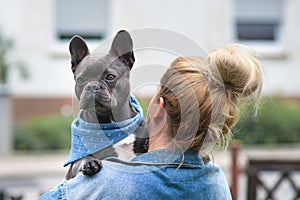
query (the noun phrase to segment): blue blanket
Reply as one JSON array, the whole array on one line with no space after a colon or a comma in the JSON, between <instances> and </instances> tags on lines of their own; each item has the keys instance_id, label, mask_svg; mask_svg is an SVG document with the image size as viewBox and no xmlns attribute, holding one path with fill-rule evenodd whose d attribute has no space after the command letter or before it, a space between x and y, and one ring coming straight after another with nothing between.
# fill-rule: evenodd
<instances>
[{"instance_id":1,"label":"blue blanket","mask_svg":"<svg viewBox=\"0 0 300 200\"><path fill-rule=\"evenodd\" d=\"M80 118L81 114L80 112L78 116L74 121L71 126L72 137L71 148L68 159L64 165L64 167L82 158L97 152L103 149L120 141L125 138L130 134L134 132L140 125L143 119L143 112L141 107L137 99L131 95L130 102L132 106L138 113L132 118L124 121L113 123L105 123L101 124L95 123L91 123L87 122Z\"/></svg>"}]
</instances>

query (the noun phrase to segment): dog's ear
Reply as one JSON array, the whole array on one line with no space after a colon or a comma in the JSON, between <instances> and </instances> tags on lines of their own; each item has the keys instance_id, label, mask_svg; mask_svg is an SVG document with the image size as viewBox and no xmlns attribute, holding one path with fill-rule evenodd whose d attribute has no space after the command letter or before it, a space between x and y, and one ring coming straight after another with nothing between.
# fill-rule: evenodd
<instances>
[{"instance_id":1,"label":"dog's ear","mask_svg":"<svg viewBox=\"0 0 300 200\"><path fill-rule=\"evenodd\" d=\"M83 39L80 36L76 35L71 40L69 45L69 49L71 56L71 68L73 73L74 73L78 65L82 59L86 56L90 54L87 45Z\"/></svg>"},{"instance_id":2,"label":"dog's ear","mask_svg":"<svg viewBox=\"0 0 300 200\"><path fill-rule=\"evenodd\" d=\"M112 55L116 56L120 59L121 59L124 64L125 64L131 69L135 61L133 50L133 43L130 35L127 31L123 30L122 30L118 32L113 41L112 44L110 52Z\"/></svg>"}]
</instances>

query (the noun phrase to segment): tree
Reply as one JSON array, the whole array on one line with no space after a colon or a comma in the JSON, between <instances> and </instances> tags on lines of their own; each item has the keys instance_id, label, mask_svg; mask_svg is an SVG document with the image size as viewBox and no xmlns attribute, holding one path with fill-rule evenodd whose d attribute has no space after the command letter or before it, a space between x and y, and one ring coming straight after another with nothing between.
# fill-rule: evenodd
<instances>
[{"instance_id":1,"label":"tree","mask_svg":"<svg viewBox=\"0 0 300 200\"><path fill-rule=\"evenodd\" d=\"M10 154L12 149L12 104L10 96L11 96L9 90L4 86L8 85L10 74L12 69L15 68L19 70L21 78L27 78L28 76L27 71L23 63L19 61L17 62L10 62L9 57L9 52L12 50L13 44L12 40L5 38L0 32L0 108L1 112L0 119L0 125L1 129L0 132L1 136L0 145L0 155L5 154Z\"/></svg>"},{"instance_id":2,"label":"tree","mask_svg":"<svg viewBox=\"0 0 300 200\"><path fill-rule=\"evenodd\" d=\"M25 79L28 78L28 72L26 69L25 65L21 62L19 61L11 63L8 60L8 55L10 51L11 51L13 47L13 43L11 39L6 39L0 31L0 85L6 85L8 82L11 71L14 68L18 69L20 76Z\"/></svg>"}]
</instances>

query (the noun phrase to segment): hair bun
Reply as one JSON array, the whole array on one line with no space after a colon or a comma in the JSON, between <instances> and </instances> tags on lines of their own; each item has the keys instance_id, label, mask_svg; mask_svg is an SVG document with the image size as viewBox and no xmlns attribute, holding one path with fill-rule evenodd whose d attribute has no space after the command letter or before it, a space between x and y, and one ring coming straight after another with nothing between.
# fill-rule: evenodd
<instances>
[{"instance_id":1,"label":"hair bun","mask_svg":"<svg viewBox=\"0 0 300 200\"><path fill-rule=\"evenodd\" d=\"M223 82L226 90L230 90L239 97L246 97L252 94L257 91L261 92L262 84L262 76L260 68L259 62L254 56L253 52L250 52L248 48L244 46L236 44L234 44L227 47L215 50L210 53L208 59L209 65L211 69L213 78L218 81Z\"/></svg>"}]
</instances>

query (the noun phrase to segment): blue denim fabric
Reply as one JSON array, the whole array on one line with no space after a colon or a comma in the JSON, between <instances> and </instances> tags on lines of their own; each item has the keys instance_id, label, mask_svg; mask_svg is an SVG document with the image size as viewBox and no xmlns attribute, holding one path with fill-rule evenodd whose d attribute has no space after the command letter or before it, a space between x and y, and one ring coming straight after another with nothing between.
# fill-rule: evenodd
<instances>
[{"instance_id":1,"label":"blue denim fabric","mask_svg":"<svg viewBox=\"0 0 300 200\"><path fill-rule=\"evenodd\" d=\"M46 193L39 200L52 199L68 199L72 200L81 199L115 199L129 199L147 199L151 200L164 199L177 199L218 200L230 200L231 196L225 176L220 167L210 162L205 165L198 152L190 151L185 152L183 157L179 150L159 150L146 153L137 157L130 162L121 161L115 158L109 158L103 161L103 167L100 172L93 176L89 177L80 173L74 178L64 182L57 187L54 191Z\"/></svg>"},{"instance_id":2,"label":"blue denim fabric","mask_svg":"<svg viewBox=\"0 0 300 200\"><path fill-rule=\"evenodd\" d=\"M72 139L71 148L68 159L64 165L64 167L75 161L104 149L109 146L118 142L125 138L130 134L136 131L140 125L143 119L143 111L137 99L132 95L130 99L131 106L138 112L133 118L125 120L120 122L112 123L104 123L102 124L85 122L84 120L80 118L80 112L77 118L73 122L71 127L72 135Z\"/></svg>"}]
</instances>

